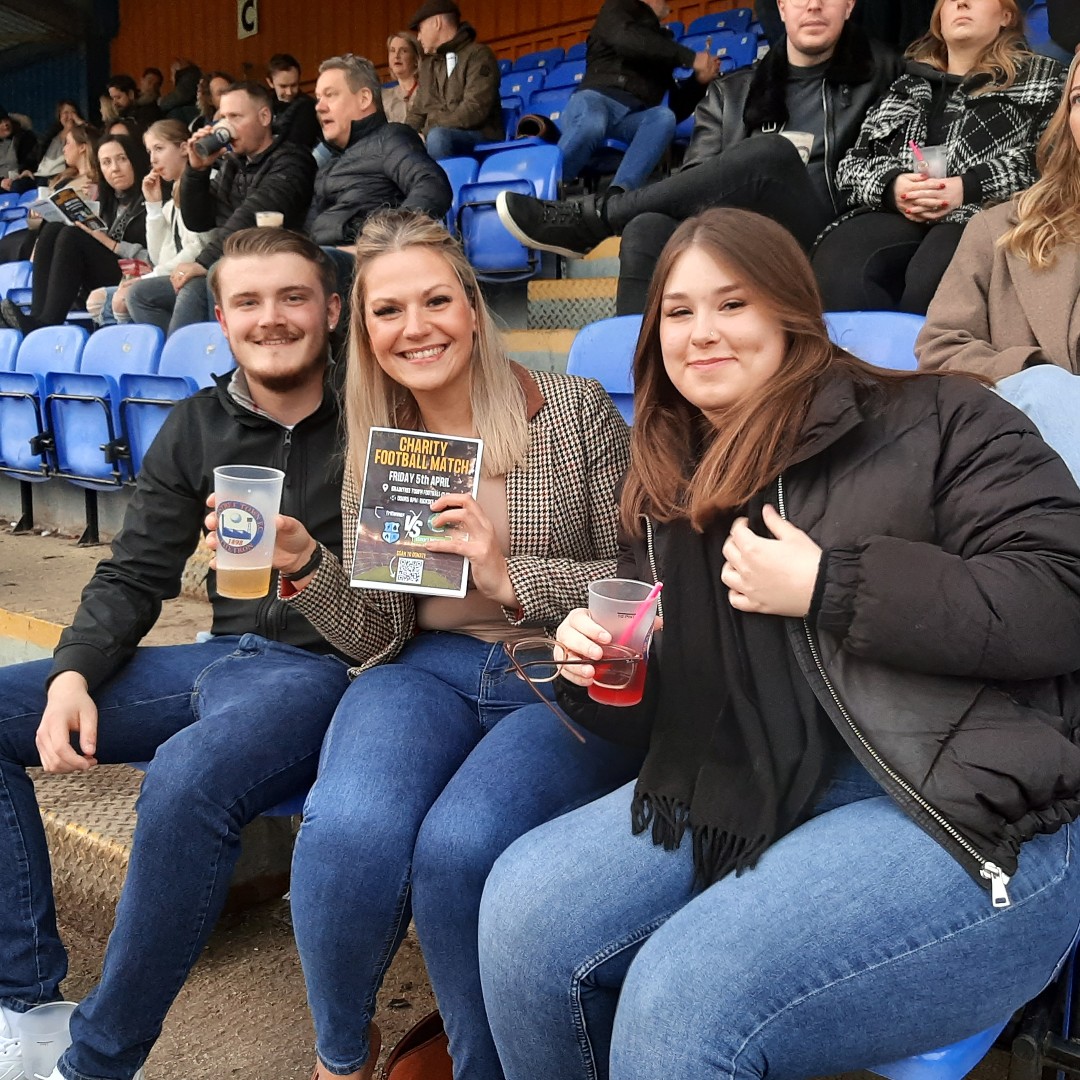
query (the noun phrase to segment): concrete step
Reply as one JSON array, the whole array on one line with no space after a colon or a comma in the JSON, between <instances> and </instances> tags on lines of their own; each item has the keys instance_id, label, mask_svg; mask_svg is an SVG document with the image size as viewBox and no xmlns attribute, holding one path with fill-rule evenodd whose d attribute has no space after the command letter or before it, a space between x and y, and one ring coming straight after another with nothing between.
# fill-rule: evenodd
<instances>
[{"instance_id":1,"label":"concrete step","mask_svg":"<svg viewBox=\"0 0 1080 1080\"><path fill-rule=\"evenodd\" d=\"M612 277L554 280L532 280L528 287L528 329L535 330L578 329L592 322L615 315L617 278Z\"/></svg>"},{"instance_id":2,"label":"concrete step","mask_svg":"<svg viewBox=\"0 0 1080 1080\"><path fill-rule=\"evenodd\" d=\"M512 358L525 366L534 370L565 372L568 353L577 334L577 330L569 329L557 330L524 330L510 331L503 334L508 353Z\"/></svg>"},{"instance_id":3,"label":"concrete step","mask_svg":"<svg viewBox=\"0 0 1080 1080\"><path fill-rule=\"evenodd\" d=\"M610 237L604 241L583 259L563 259L563 277L569 279L579 279L605 277L618 277L620 241L619 237Z\"/></svg>"}]
</instances>

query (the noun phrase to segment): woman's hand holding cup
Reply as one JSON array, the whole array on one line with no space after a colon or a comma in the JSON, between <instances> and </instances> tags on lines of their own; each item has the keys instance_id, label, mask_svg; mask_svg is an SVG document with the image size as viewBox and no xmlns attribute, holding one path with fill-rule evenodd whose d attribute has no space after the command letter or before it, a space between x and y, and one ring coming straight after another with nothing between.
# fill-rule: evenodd
<instances>
[{"instance_id":1,"label":"woman's hand holding cup","mask_svg":"<svg viewBox=\"0 0 1080 1080\"><path fill-rule=\"evenodd\" d=\"M554 637L558 643L557 658L563 662L560 669L561 676L571 683L586 688L592 684L595 676L594 666L588 661L599 661L603 655L603 647L611 643L611 634L593 619L586 608L572 609L558 628ZM581 663L566 663L578 659Z\"/></svg>"}]
</instances>

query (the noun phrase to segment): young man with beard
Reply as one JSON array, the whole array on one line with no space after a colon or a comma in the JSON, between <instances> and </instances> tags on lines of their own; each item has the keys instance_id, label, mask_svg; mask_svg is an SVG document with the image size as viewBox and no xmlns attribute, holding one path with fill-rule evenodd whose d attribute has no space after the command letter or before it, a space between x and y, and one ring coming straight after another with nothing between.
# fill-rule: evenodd
<instances>
[{"instance_id":1,"label":"young man with beard","mask_svg":"<svg viewBox=\"0 0 1080 1080\"><path fill-rule=\"evenodd\" d=\"M100 562L52 659L0 669L0 921L0 1079L20 1080L19 1029L21 1014L35 1005L60 1000L67 959L57 932L45 838L28 767L41 765L51 773L84 772L100 764L150 760L140 796L129 865L99 983L71 1016L72 1043L49 1080L127 1080L139 1076L169 1008L222 911L245 824L273 805L306 789L313 780L324 731L348 682L347 665L297 611L270 595L254 600L224 599L209 576L213 638L198 644L139 647L166 599L177 596L184 567L203 528L216 465L244 463L277 467L285 472L281 512L301 520L332 552L341 553L339 416L337 396L328 371L328 336L340 315L334 272L324 253L303 236L277 229L248 229L231 235L210 277L218 316L237 362L237 370L175 406L147 454L111 557Z\"/></svg>"},{"instance_id":2,"label":"young man with beard","mask_svg":"<svg viewBox=\"0 0 1080 1080\"><path fill-rule=\"evenodd\" d=\"M835 185L835 172L843 155L855 143L864 117L900 73L900 59L892 50L868 39L859 27L849 22L856 0L778 0L786 35L755 67L735 71L712 82L696 112L694 133L680 172L635 191L550 202L508 192L499 193L497 208L502 222L515 237L530 247L580 258L607 236L622 234L617 314L641 313L656 258L680 221L715 205L755 210L783 224L808 250L818 233L847 208ZM795 137L804 145L805 160L789 137Z\"/></svg>"}]
</instances>

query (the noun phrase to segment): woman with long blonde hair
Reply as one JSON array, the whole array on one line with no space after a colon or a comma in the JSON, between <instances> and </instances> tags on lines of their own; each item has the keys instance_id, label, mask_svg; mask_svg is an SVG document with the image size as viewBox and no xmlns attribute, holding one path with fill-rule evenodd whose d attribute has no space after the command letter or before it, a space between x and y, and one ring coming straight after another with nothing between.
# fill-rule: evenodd
<instances>
[{"instance_id":1,"label":"woman with long blonde hair","mask_svg":"<svg viewBox=\"0 0 1080 1080\"><path fill-rule=\"evenodd\" d=\"M425 551L468 556L470 587L463 598L350 588L350 572L293 521L280 531L275 563L285 578L281 594L360 669L333 717L295 851L291 890L294 925L316 1029L319 1076L371 1077L379 1051L379 1034L371 1023L378 986L408 923L410 904L457 1067L470 1076L497 1076L498 1060L486 1021L476 954L476 924L484 878L502 848L527 829L631 776L638 756L597 738L578 741L533 689L515 675L505 644L550 630L587 595L588 582L613 575L615 564L615 487L627 463L628 430L599 384L578 377L528 370L509 362L464 252L441 225L421 214L393 210L369 217L357 241L345 394L347 468L341 508L346 552L358 532L358 496L372 427L406 428L420 438L442 435L483 439L482 468L477 495L445 494L430 504L433 527L446 533Z\"/></svg>"},{"instance_id":2,"label":"woman with long blonde hair","mask_svg":"<svg viewBox=\"0 0 1080 1080\"><path fill-rule=\"evenodd\" d=\"M866 118L856 144L839 164L836 183L852 209L821 238L812 257L826 310L886 309L924 314L967 223L984 205L1009 198L1035 181L1035 149L1060 97L1063 72L1057 61L1030 53L1022 36L1022 16L1014 0L936 0L929 32L909 49L906 70Z\"/></svg>"}]
</instances>

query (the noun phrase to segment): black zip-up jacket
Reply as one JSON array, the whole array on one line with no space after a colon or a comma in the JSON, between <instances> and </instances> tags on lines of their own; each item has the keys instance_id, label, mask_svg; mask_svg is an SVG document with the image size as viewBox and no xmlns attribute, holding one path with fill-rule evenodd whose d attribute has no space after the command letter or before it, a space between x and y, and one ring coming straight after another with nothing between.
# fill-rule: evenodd
<instances>
[{"instance_id":1,"label":"black zip-up jacket","mask_svg":"<svg viewBox=\"0 0 1080 1080\"><path fill-rule=\"evenodd\" d=\"M340 557L342 542L340 507L342 470L337 392L329 380L321 407L290 430L241 403L230 390L232 375L223 375L216 384L177 404L148 450L120 531L113 542L111 556L100 563L83 593L72 624L62 634L48 679L70 669L84 675L91 691L122 667L159 617L162 602L179 595L182 573L203 529L207 496L213 491L215 466L240 463L271 466L285 471L281 512L302 521L312 535ZM276 598L275 584L265 598L241 601L217 595L213 570L207 580L215 634L253 633L321 654L334 650L298 611Z\"/></svg>"},{"instance_id":2,"label":"black zip-up jacket","mask_svg":"<svg viewBox=\"0 0 1080 1080\"><path fill-rule=\"evenodd\" d=\"M741 69L713 81L696 110L693 134L684 158L683 168L691 167L754 135L782 131L788 122L786 98L789 66L784 38L751 69ZM847 22L822 81L822 99L825 112L826 152L825 172L835 211L841 214L847 207L834 178L841 159L856 142L866 113L881 99L902 70L900 58L892 49L868 38L859 27Z\"/></svg>"},{"instance_id":3,"label":"black zip-up jacket","mask_svg":"<svg viewBox=\"0 0 1080 1080\"><path fill-rule=\"evenodd\" d=\"M196 261L207 269L220 258L225 239L234 232L256 225L256 212L277 211L283 213L285 228L302 229L311 202L316 165L311 151L277 135L268 149L253 159L227 152L219 162L219 171L212 180L213 169L195 169L188 165L184 174L180 197L182 218L191 231L212 233Z\"/></svg>"},{"instance_id":4,"label":"black zip-up jacket","mask_svg":"<svg viewBox=\"0 0 1080 1080\"><path fill-rule=\"evenodd\" d=\"M339 246L353 243L368 216L379 209L401 207L422 211L436 219L442 219L450 208L453 194L445 172L428 154L420 137L412 128L403 124L389 123L380 112L352 123L348 148L343 150L323 141L332 156L318 171L306 231L317 244Z\"/></svg>"},{"instance_id":5,"label":"black zip-up jacket","mask_svg":"<svg viewBox=\"0 0 1080 1080\"><path fill-rule=\"evenodd\" d=\"M792 652L820 703L853 752L904 810L951 853L985 888L1016 873L1019 844L1074 819L1080 809L1080 493L1067 468L1024 415L987 388L963 375L900 382L885 397L838 376L812 402L798 453L768 496L783 514L824 549L813 605L806 619L785 619ZM630 709L598 706L566 683L559 687L560 700L575 719L613 741L647 746L663 664L662 647L651 656L644 701ZM648 581L678 572L665 564L662 524L640 538L622 536L618 575ZM665 620L680 617L668 604Z\"/></svg>"},{"instance_id":6,"label":"black zip-up jacket","mask_svg":"<svg viewBox=\"0 0 1080 1080\"><path fill-rule=\"evenodd\" d=\"M648 108L656 106L674 85L672 75L676 67L692 67L695 60L694 50L676 43L670 31L662 27L656 13L642 0L605 0L587 40L586 71L578 89L616 89L630 94Z\"/></svg>"},{"instance_id":7,"label":"black zip-up jacket","mask_svg":"<svg viewBox=\"0 0 1080 1080\"><path fill-rule=\"evenodd\" d=\"M313 96L300 92L290 103L275 101L272 128L274 133L311 151L321 139L321 127L316 111L316 103Z\"/></svg>"}]
</instances>

